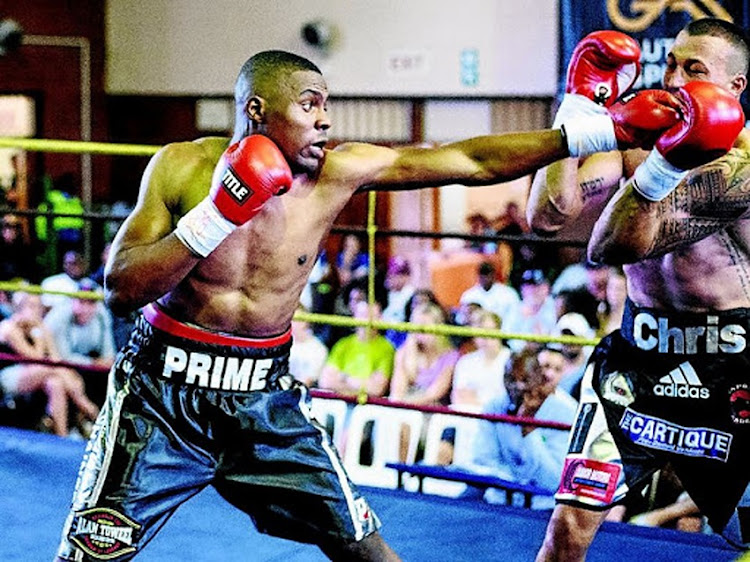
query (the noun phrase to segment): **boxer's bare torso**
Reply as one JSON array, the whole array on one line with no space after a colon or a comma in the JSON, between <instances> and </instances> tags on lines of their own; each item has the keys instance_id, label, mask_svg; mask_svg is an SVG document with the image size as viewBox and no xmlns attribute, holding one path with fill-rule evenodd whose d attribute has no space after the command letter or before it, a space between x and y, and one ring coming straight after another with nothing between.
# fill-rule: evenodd
<instances>
[{"instance_id":1,"label":"boxer's bare torso","mask_svg":"<svg viewBox=\"0 0 750 562\"><path fill-rule=\"evenodd\" d=\"M175 318L220 331L259 337L281 333L289 327L292 316L298 305L299 297L317 257L322 243L335 219L356 189L380 167L388 164L393 156L377 147L357 146L356 150L343 144L337 151L325 151L319 176L314 179L305 174L296 175L291 189L282 196L271 198L257 216L234 232L208 257L199 261L179 283L159 300L166 311ZM120 246L128 246L128 239L139 240L146 234L138 225L147 224L149 229L158 228L162 237L170 232L177 220L206 196L214 168L230 139L225 138L206 138L168 147L156 173L167 180L148 187L160 195L143 201L124 231ZM183 169L176 172L165 168ZM346 169L356 164L357 169Z\"/></svg>"},{"instance_id":2,"label":"boxer's bare torso","mask_svg":"<svg viewBox=\"0 0 750 562\"><path fill-rule=\"evenodd\" d=\"M633 213L633 231L627 235L639 238L638 261L624 266L628 281L628 293L632 300L642 306L693 312L717 311L750 306L750 152L750 132L743 131L729 154L690 173L682 186L658 205L651 205L648 213ZM624 159L625 177L631 177L639 156Z\"/></svg>"}]
</instances>

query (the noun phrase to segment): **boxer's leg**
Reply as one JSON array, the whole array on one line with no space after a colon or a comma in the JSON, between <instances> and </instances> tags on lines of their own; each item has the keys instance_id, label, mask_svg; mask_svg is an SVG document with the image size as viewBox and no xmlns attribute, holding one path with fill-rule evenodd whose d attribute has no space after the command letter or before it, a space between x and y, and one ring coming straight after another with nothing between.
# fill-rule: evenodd
<instances>
[{"instance_id":1,"label":"boxer's leg","mask_svg":"<svg viewBox=\"0 0 750 562\"><path fill-rule=\"evenodd\" d=\"M547 528L543 544L535 561L540 562L567 561L565 562L583 561L587 551L597 531L607 515L608 511L595 511L563 504L558 504L554 510Z\"/></svg>"}]
</instances>

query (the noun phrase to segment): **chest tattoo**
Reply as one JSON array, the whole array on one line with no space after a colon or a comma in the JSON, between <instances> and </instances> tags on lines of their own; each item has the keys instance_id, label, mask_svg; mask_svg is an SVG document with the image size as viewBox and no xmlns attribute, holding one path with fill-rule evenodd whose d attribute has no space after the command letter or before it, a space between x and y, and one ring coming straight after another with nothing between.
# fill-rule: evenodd
<instances>
[{"instance_id":1,"label":"chest tattoo","mask_svg":"<svg viewBox=\"0 0 750 562\"><path fill-rule=\"evenodd\" d=\"M297 262L300 266L305 264L306 263L308 258L307 254L303 254L297 258Z\"/></svg>"}]
</instances>

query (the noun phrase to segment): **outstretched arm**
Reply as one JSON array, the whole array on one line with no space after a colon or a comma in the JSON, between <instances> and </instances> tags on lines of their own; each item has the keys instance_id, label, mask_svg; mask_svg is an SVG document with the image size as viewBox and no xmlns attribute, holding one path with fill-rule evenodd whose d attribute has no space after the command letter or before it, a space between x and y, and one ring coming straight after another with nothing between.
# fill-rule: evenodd
<instances>
[{"instance_id":1,"label":"outstretched arm","mask_svg":"<svg viewBox=\"0 0 750 562\"><path fill-rule=\"evenodd\" d=\"M477 137L432 148L419 147L387 148L368 145L349 145L348 149L352 155L360 155L365 159L375 156L381 164L365 182L362 189L395 190L444 185L456 183L469 186L494 184L522 177L543 166L568 155L567 145L561 131L544 130Z\"/></svg>"}]
</instances>

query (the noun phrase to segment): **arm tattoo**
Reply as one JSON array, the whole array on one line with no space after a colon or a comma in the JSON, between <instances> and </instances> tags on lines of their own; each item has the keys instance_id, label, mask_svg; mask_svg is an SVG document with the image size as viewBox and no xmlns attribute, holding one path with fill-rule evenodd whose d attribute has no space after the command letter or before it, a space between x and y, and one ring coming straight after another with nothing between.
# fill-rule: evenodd
<instances>
[{"instance_id":1,"label":"arm tattoo","mask_svg":"<svg viewBox=\"0 0 750 562\"><path fill-rule=\"evenodd\" d=\"M600 196L605 191L604 184L604 178L600 176L580 183L579 185L582 196L582 200L584 203L592 199Z\"/></svg>"},{"instance_id":2,"label":"arm tattoo","mask_svg":"<svg viewBox=\"0 0 750 562\"><path fill-rule=\"evenodd\" d=\"M750 155L747 151L734 149L725 156L692 171L678 187L657 206L656 215L660 225L658 234L649 253L653 255L666 253L678 247L699 241L725 228L741 218L745 217L750 209Z\"/></svg>"}]
</instances>

